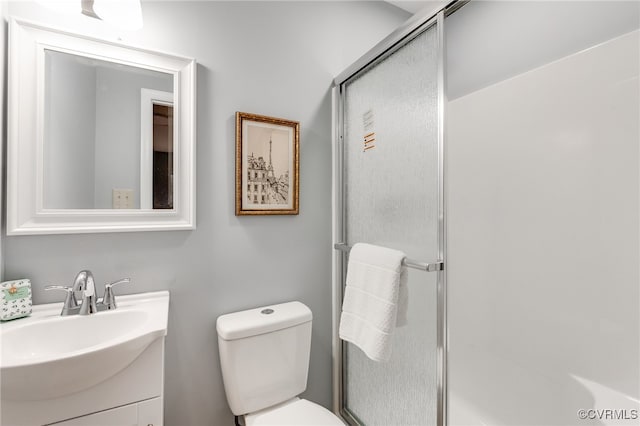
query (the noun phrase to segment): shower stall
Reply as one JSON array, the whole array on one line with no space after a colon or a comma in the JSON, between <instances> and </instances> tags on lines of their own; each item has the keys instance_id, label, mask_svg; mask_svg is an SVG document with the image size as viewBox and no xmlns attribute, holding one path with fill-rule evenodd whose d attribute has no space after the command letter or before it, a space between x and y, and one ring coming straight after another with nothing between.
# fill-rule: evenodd
<instances>
[{"instance_id":1,"label":"shower stall","mask_svg":"<svg viewBox=\"0 0 640 426\"><path fill-rule=\"evenodd\" d=\"M607 1L513 2L473 1L433 2L336 78L334 92L333 236L334 328L334 410L352 425L636 425L640 414L640 85L640 3ZM387 363L372 362L356 346L340 340L337 333L350 246L361 241L401 250L407 255L409 296L408 323L394 331L392 357Z\"/></svg>"}]
</instances>

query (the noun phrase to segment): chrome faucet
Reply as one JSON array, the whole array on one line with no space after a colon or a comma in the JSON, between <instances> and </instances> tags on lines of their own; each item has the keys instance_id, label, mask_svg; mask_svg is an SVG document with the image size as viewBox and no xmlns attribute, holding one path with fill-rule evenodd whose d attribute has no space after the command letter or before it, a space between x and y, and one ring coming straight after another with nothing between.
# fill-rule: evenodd
<instances>
[{"instance_id":1,"label":"chrome faucet","mask_svg":"<svg viewBox=\"0 0 640 426\"><path fill-rule=\"evenodd\" d=\"M112 287L118 284L130 282L130 278L125 278L105 285L105 291L103 299L98 299L93 274L88 270L82 270L77 274L72 287L54 285L46 286L44 290L62 290L67 292L63 306L61 316L74 315L89 315L100 311L116 309L116 302ZM78 297L82 301L78 305Z\"/></svg>"},{"instance_id":2,"label":"chrome faucet","mask_svg":"<svg viewBox=\"0 0 640 426\"><path fill-rule=\"evenodd\" d=\"M74 294L80 293L82 302L79 311L78 315L89 315L98 312L96 291L94 278L92 273L86 269L77 274L72 287Z\"/></svg>"}]
</instances>

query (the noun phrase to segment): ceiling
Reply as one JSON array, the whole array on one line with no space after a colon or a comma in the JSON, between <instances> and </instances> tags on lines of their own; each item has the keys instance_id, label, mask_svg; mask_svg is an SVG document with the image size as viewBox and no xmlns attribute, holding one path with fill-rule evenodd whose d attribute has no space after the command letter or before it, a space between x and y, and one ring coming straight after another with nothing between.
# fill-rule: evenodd
<instances>
[{"instance_id":1,"label":"ceiling","mask_svg":"<svg viewBox=\"0 0 640 426\"><path fill-rule=\"evenodd\" d=\"M408 0L402 1L387 1L387 2L396 6L412 14L414 14L426 6L430 1Z\"/></svg>"}]
</instances>

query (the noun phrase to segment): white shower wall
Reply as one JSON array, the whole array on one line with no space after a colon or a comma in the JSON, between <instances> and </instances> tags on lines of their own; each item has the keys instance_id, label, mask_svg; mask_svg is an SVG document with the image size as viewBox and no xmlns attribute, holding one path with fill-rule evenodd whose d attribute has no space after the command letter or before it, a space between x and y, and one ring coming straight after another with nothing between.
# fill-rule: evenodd
<instances>
[{"instance_id":1,"label":"white shower wall","mask_svg":"<svg viewBox=\"0 0 640 426\"><path fill-rule=\"evenodd\" d=\"M449 103L447 140L448 248L447 252L449 327L449 404L450 424L538 425L637 424L640 394L640 361L639 131L639 32L635 31L461 97ZM587 413L597 419L580 419L580 409L614 409L628 419L613 420L604 413Z\"/></svg>"}]
</instances>

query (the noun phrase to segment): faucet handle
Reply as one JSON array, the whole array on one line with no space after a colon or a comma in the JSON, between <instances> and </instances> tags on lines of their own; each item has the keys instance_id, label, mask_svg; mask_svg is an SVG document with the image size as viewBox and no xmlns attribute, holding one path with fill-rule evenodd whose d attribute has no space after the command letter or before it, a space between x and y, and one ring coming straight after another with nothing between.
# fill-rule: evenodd
<instances>
[{"instance_id":1,"label":"faucet handle","mask_svg":"<svg viewBox=\"0 0 640 426\"><path fill-rule=\"evenodd\" d=\"M109 310L116 309L117 307L115 297L112 288L116 285L124 283L130 283L131 279L129 278L124 278L105 285L105 290L104 295L102 301L103 305Z\"/></svg>"},{"instance_id":2,"label":"faucet handle","mask_svg":"<svg viewBox=\"0 0 640 426\"><path fill-rule=\"evenodd\" d=\"M66 293L65 299L63 304L63 308L61 314L61 316L69 315L74 308L78 308L78 304L72 287L57 285L48 285L43 288L48 291L51 290L58 290L65 291Z\"/></svg>"}]
</instances>

